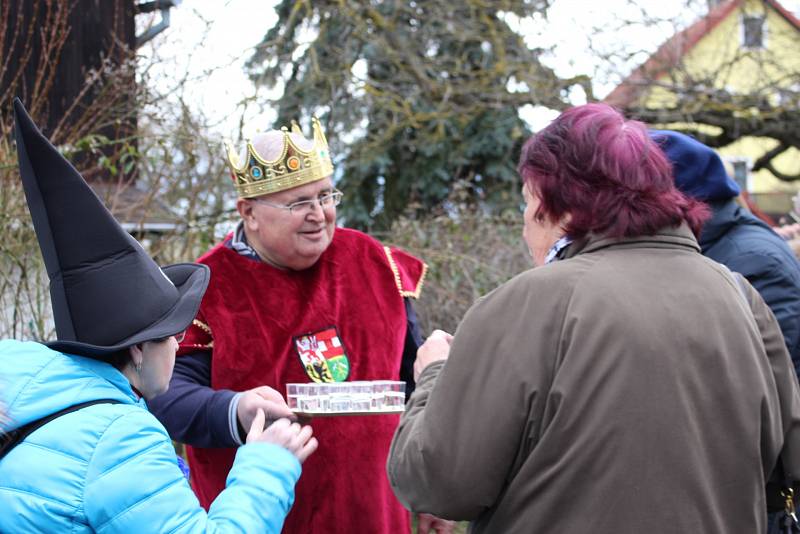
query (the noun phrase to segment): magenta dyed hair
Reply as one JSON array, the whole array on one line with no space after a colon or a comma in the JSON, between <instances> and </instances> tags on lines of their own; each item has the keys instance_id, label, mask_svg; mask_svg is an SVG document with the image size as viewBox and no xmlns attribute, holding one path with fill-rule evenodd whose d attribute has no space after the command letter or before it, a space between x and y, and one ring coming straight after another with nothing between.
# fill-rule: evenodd
<instances>
[{"instance_id":1,"label":"magenta dyed hair","mask_svg":"<svg viewBox=\"0 0 800 534\"><path fill-rule=\"evenodd\" d=\"M565 225L566 235L578 239L589 233L601 234L611 237L632 237L652 234L665 227L678 225L685 221L697 236L709 213L708 208L703 204L682 194L675 186L670 162L650 137L643 123L626 119L615 109L604 104L588 104L566 110L548 126L528 140L522 150L518 170L524 183L541 201L538 214L556 222L568 213L572 219Z\"/></svg>"}]
</instances>

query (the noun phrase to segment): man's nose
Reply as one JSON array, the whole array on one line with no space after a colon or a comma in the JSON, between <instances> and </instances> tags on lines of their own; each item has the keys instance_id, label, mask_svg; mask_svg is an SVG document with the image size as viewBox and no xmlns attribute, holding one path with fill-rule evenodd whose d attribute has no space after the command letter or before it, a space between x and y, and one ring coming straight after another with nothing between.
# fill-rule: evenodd
<instances>
[{"instance_id":1,"label":"man's nose","mask_svg":"<svg viewBox=\"0 0 800 534\"><path fill-rule=\"evenodd\" d=\"M307 215L315 219L324 218L324 209L320 200L318 199L314 199L311 204Z\"/></svg>"}]
</instances>

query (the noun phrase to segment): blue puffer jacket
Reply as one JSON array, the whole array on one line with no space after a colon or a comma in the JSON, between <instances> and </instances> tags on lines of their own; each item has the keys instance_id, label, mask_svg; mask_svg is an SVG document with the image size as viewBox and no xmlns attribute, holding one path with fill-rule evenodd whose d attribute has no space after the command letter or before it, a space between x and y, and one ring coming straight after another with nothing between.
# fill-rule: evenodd
<instances>
[{"instance_id":1,"label":"blue puffer jacket","mask_svg":"<svg viewBox=\"0 0 800 534\"><path fill-rule=\"evenodd\" d=\"M96 404L62 416L39 428L0 461L0 532L96 532L153 533L196 532L279 532L294 498L294 486L301 472L298 460L284 448L262 443L243 445L238 451L226 487L207 512L202 509L178 466L174 449L164 427L148 412L143 401L137 399L125 377L109 364L86 358L61 354L35 342L0 341L0 398L11 420L9 430L78 403L96 399L116 399L122 404Z\"/></svg>"},{"instance_id":2,"label":"blue puffer jacket","mask_svg":"<svg viewBox=\"0 0 800 534\"><path fill-rule=\"evenodd\" d=\"M704 226L699 241L704 255L745 276L762 297L778 320L796 372L800 377L800 264L786 242L765 224L731 200L710 203L714 215Z\"/></svg>"}]
</instances>

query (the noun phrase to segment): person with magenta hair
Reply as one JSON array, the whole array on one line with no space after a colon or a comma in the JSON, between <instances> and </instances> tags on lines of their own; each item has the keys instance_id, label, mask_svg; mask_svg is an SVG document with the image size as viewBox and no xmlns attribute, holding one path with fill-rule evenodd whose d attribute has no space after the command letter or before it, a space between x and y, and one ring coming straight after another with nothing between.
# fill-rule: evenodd
<instances>
[{"instance_id":1,"label":"person with magenta hair","mask_svg":"<svg viewBox=\"0 0 800 534\"><path fill-rule=\"evenodd\" d=\"M742 278L701 254L696 238L708 213L704 205L676 190L669 162L640 122L629 121L607 105L593 104L568 109L524 145L519 164L525 206L523 235L535 266L480 299L465 316L454 336L436 330L419 349L415 366L418 382L393 441L386 469L397 497L411 509L472 522L472 532L559 532L627 533L764 532L766 527L765 481L780 455L788 475L800 477L800 391L778 324L757 292Z\"/></svg>"},{"instance_id":2,"label":"person with magenta hair","mask_svg":"<svg viewBox=\"0 0 800 534\"><path fill-rule=\"evenodd\" d=\"M206 266L189 263L159 267L115 220L80 175L37 128L18 99L15 103L16 140L23 186L48 275L57 339L47 343L0 340L0 404L6 413L0 424L0 532L100 532L109 533L258 532L279 533L292 502L302 463L318 446L311 429L282 418L266 428L263 410L253 419L244 447L239 448L224 489L206 512L200 505L180 468L167 431L147 409L146 402L168 389L179 340L197 312L211 274Z\"/></svg>"}]
</instances>

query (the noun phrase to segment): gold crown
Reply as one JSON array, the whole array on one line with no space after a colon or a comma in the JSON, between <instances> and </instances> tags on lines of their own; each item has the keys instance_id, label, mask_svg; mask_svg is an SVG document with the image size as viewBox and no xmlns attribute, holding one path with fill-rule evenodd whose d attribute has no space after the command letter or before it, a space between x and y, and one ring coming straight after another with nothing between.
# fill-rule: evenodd
<instances>
[{"instance_id":1,"label":"gold crown","mask_svg":"<svg viewBox=\"0 0 800 534\"><path fill-rule=\"evenodd\" d=\"M328 148L327 141L317 118L312 117L313 144L310 150L303 150L294 143L287 128L283 126L283 149L276 159L270 160L261 157L253 146L251 140L247 144L247 159L242 163L230 144L226 143L227 157L238 194L242 198L251 198L292 188L325 178L333 174L333 167ZM292 133L303 134L298 124L292 120Z\"/></svg>"}]
</instances>

